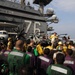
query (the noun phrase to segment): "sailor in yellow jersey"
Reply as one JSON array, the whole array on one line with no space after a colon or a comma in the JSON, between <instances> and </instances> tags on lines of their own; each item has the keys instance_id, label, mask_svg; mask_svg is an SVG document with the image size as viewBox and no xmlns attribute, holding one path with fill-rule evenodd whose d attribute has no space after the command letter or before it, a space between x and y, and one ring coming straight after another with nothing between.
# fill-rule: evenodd
<instances>
[{"instance_id":1,"label":"sailor in yellow jersey","mask_svg":"<svg viewBox=\"0 0 75 75\"><path fill-rule=\"evenodd\" d=\"M39 55L42 55L43 54L43 50L41 44L39 43L36 47L37 50Z\"/></svg>"},{"instance_id":2,"label":"sailor in yellow jersey","mask_svg":"<svg viewBox=\"0 0 75 75\"><path fill-rule=\"evenodd\" d=\"M56 38L58 38L57 33L55 31L50 37L52 45L53 47L53 44Z\"/></svg>"},{"instance_id":3,"label":"sailor in yellow jersey","mask_svg":"<svg viewBox=\"0 0 75 75\"><path fill-rule=\"evenodd\" d=\"M53 48L51 42L50 42L49 41L48 46L45 47L49 49L52 50L53 50Z\"/></svg>"},{"instance_id":4,"label":"sailor in yellow jersey","mask_svg":"<svg viewBox=\"0 0 75 75\"><path fill-rule=\"evenodd\" d=\"M63 43L63 52L66 52L67 48L67 47L66 43Z\"/></svg>"},{"instance_id":5,"label":"sailor in yellow jersey","mask_svg":"<svg viewBox=\"0 0 75 75\"><path fill-rule=\"evenodd\" d=\"M68 48L69 49L75 50L73 49L75 49L73 41L69 41Z\"/></svg>"},{"instance_id":6,"label":"sailor in yellow jersey","mask_svg":"<svg viewBox=\"0 0 75 75\"><path fill-rule=\"evenodd\" d=\"M61 40L60 42L59 40L58 45L56 48L58 51L62 52L63 51L63 47L62 44L63 44Z\"/></svg>"},{"instance_id":7,"label":"sailor in yellow jersey","mask_svg":"<svg viewBox=\"0 0 75 75\"><path fill-rule=\"evenodd\" d=\"M7 50L11 51L12 49L12 38L10 37L9 36L7 46Z\"/></svg>"},{"instance_id":8,"label":"sailor in yellow jersey","mask_svg":"<svg viewBox=\"0 0 75 75\"><path fill-rule=\"evenodd\" d=\"M53 48L54 47L50 46L45 47L51 50L53 50Z\"/></svg>"}]
</instances>

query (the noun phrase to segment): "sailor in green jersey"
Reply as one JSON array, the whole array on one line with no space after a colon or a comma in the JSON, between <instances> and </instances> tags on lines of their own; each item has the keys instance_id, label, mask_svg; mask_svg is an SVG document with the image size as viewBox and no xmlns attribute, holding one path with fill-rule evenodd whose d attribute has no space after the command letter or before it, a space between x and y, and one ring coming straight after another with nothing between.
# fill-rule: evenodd
<instances>
[{"instance_id":1,"label":"sailor in green jersey","mask_svg":"<svg viewBox=\"0 0 75 75\"><path fill-rule=\"evenodd\" d=\"M63 65L64 59L65 61L65 55L61 53L58 53L56 56L55 64L54 65L50 65L47 70L47 74L50 75L72 75L72 73L71 69Z\"/></svg>"},{"instance_id":2,"label":"sailor in green jersey","mask_svg":"<svg viewBox=\"0 0 75 75\"><path fill-rule=\"evenodd\" d=\"M9 70L9 75L19 75L18 72L19 69L24 65L25 65L25 58L26 54L22 52L23 46L23 41L21 40L19 40L16 42L15 49L12 50L14 51L12 51L8 54L8 58Z\"/></svg>"},{"instance_id":3,"label":"sailor in green jersey","mask_svg":"<svg viewBox=\"0 0 75 75\"><path fill-rule=\"evenodd\" d=\"M33 52L35 56L38 56L39 55L37 50L38 49L34 48L34 52Z\"/></svg>"}]
</instances>

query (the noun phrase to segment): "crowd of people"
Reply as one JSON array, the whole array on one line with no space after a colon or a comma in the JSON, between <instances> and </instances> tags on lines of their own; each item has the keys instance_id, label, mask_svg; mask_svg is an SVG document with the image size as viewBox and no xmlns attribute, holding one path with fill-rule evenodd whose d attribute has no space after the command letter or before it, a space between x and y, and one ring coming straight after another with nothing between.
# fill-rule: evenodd
<instances>
[{"instance_id":1,"label":"crowd of people","mask_svg":"<svg viewBox=\"0 0 75 75\"><path fill-rule=\"evenodd\" d=\"M75 43L71 40L70 40L69 36L67 39L65 36L61 39L60 40L56 32L54 32L49 38L45 36L44 35L40 41L36 41L36 43L33 39L29 39L25 40L26 41L20 39L15 41L16 42L12 42L12 38L10 37L9 36L7 44L3 43L0 43L0 75L75 75Z\"/></svg>"}]
</instances>

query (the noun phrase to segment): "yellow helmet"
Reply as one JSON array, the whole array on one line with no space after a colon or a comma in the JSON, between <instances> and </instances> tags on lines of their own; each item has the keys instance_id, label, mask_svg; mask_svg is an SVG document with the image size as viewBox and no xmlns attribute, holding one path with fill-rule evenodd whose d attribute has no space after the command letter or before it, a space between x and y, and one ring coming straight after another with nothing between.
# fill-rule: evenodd
<instances>
[{"instance_id":1,"label":"yellow helmet","mask_svg":"<svg viewBox=\"0 0 75 75\"><path fill-rule=\"evenodd\" d=\"M61 40L60 42L59 40L58 44L62 44Z\"/></svg>"},{"instance_id":2,"label":"yellow helmet","mask_svg":"<svg viewBox=\"0 0 75 75\"><path fill-rule=\"evenodd\" d=\"M9 42L11 39L11 37L9 37L8 40Z\"/></svg>"}]
</instances>

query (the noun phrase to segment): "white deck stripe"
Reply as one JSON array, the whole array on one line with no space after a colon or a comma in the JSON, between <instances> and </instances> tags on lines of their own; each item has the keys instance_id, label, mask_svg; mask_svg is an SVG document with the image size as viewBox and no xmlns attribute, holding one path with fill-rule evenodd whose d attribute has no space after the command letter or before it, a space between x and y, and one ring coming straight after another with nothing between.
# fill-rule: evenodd
<instances>
[{"instance_id":1,"label":"white deck stripe","mask_svg":"<svg viewBox=\"0 0 75 75\"><path fill-rule=\"evenodd\" d=\"M65 60L64 64L74 64L74 61L66 60Z\"/></svg>"},{"instance_id":2,"label":"white deck stripe","mask_svg":"<svg viewBox=\"0 0 75 75\"><path fill-rule=\"evenodd\" d=\"M49 62L49 59L42 56L39 56L40 59L44 61Z\"/></svg>"},{"instance_id":3,"label":"white deck stripe","mask_svg":"<svg viewBox=\"0 0 75 75\"><path fill-rule=\"evenodd\" d=\"M27 54L31 57L32 57L32 54Z\"/></svg>"},{"instance_id":4,"label":"white deck stripe","mask_svg":"<svg viewBox=\"0 0 75 75\"><path fill-rule=\"evenodd\" d=\"M23 57L24 54L19 52L10 52L11 55L14 55Z\"/></svg>"},{"instance_id":5,"label":"white deck stripe","mask_svg":"<svg viewBox=\"0 0 75 75\"><path fill-rule=\"evenodd\" d=\"M61 73L67 74L67 70L56 66L52 66L51 69L57 71Z\"/></svg>"},{"instance_id":6,"label":"white deck stripe","mask_svg":"<svg viewBox=\"0 0 75 75\"><path fill-rule=\"evenodd\" d=\"M4 52L4 54L9 54L9 52Z\"/></svg>"}]
</instances>

